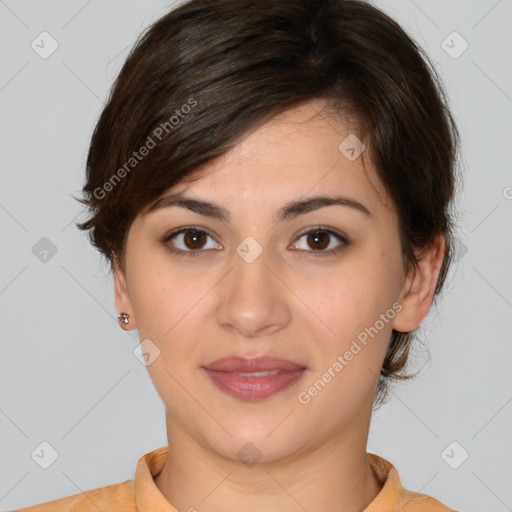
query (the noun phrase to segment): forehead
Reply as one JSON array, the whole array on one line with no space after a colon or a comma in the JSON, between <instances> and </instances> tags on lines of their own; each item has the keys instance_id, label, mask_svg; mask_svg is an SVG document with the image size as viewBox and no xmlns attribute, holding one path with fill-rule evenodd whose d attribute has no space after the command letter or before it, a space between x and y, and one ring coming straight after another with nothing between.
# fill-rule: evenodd
<instances>
[{"instance_id":1,"label":"forehead","mask_svg":"<svg viewBox=\"0 0 512 512\"><path fill-rule=\"evenodd\" d=\"M160 197L190 189L197 197L228 203L232 201L248 205L257 202L260 208L271 208L287 201L308 195L332 194L348 196L369 205L369 209L377 213L386 213L390 203L384 187L380 181L357 134L353 123L327 109L324 100L315 100L283 112L245 136L239 143L222 156L205 164L188 175L179 183L167 189Z\"/></svg>"}]
</instances>

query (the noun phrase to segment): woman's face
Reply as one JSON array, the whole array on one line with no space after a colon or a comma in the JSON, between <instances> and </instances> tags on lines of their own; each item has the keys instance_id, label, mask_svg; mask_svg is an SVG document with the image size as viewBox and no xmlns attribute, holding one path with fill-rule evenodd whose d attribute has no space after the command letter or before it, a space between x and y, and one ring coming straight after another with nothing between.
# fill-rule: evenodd
<instances>
[{"instance_id":1,"label":"woman's face","mask_svg":"<svg viewBox=\"0 0 512 512\"><path fill-rule=\"evenodd\" d=\"M325 104L317 100L285 112L253 133L220 160L193 173L201 179L169 188L161 197L176 194L197 202L194 211L185 206L167 205L138 216L129 230L126 249L126 275L115 272L117 310L130 313L130 329L137 328L147 356L147 370L167 410L168 432L184 436L206 449L235 461L247 456L269 462L306 453L336 438L347 442L366 435L376 383L393 328L404 331L415 329L428 310L430 294L426 306L406 295L412 282L404 274L397 221L389 199L373 170L368 166L366 175L352 138L340 145L352 133L341 121L316 115ZM240 358L275 357L292 362L300 369L273 377L212 373L206 370L214 361L231 356ZM314 198L345 198L346 204L310 200ZM222 376L226 388L221 389L213 375ZM185 226L191 230L163 240ZM292 382L279 391L284 381Z\"/></svg>"}]
</instances>

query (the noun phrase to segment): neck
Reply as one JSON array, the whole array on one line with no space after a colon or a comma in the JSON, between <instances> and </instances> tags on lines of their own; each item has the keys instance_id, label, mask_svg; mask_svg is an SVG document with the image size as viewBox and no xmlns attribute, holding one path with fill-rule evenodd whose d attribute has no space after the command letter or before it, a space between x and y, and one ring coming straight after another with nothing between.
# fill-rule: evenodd
<instances>
[{"instance_id":1,"label":"neck","mask_svg":"<svg viewBox=\"0 0 512 512\"><path fill-rule=\"evenodd\" d=\"M165 498L178 510L197 510L203 512L233 512L237 511L256 512L263 509L269 512L316 510L342 510L346 512L360 512L372 502L383 487L373 472L366 456L366 443L368 430L353 428L351 433L345 432L321 445L274 462L250 466L225 458L199 444L183 430L168 420L168 433L169 455L161 471L155 478L156 485Z\"/></svg>"}]
</instances>

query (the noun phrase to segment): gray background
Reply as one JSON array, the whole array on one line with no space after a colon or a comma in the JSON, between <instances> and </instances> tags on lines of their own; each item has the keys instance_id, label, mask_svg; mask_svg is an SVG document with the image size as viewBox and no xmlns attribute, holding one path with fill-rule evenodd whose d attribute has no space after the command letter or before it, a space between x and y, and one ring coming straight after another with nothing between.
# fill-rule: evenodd
<instances>
[{"instance_id":1,"label":"gray background","mask_svg":"<svg viewBox=\"0 0 512 512\"><path fill-rule=\"evenodd\" d=\"M138 342L136 330L128 335L116 325L112 282L98 255L71 222L84 219L79 205L70 197L81 190L88 143L110 87L136 37L148 25L166 12L173 2L149 0L0 1L1 66L0 75L1 140L0 235L0 307L2 340L0 362L0 510L6 510L43 502L133 478L138 457L166 443L164 409L144 367L132 353ZM394 16L431 56L444 81L462 136L462 166L466 181L459 199L459 259L450 274L441 303L433 308L420 332L431 356L430 362L424 349L415 351L415 369L427 362L417 379L398 387L390 403L374 415L367 449L390 460L397 468L405 488L432 495L459 511L512 511L511 419L512 241L511 231L512 185L510 158L512 99L512 0L402 0L373 2ZM30 456L45 440L55 448L59 457L47 470L40 467ZM45 30L58 42L58 49L45 60L30 45ZM44 236L58 249L43 262L36 255ZM457 59L464 44L455 31L470 45ZM455 470L463 459L465 449L470 456Z\"/></svg>"}]
</instances>

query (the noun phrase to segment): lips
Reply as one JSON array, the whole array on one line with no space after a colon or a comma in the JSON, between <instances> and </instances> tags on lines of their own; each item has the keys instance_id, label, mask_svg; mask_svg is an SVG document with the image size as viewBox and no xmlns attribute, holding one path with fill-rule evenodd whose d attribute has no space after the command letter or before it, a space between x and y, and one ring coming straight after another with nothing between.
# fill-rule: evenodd
<instances>
[{"instance_id":1,"label":"lips","mask_svg":"<svg viewBox=\"0 0 512 512\"><path fill-rule=\"evenodd\" d=\"M291 361L272 357L262 357L249 359L240 357L229 357L220 359L208 364L203 368L215 386L225 393L239 399L252 402L268 398L296 384L303 376L306 371L306 367Z\"/></svg>"},{"instance_id":2,"label":"lips","mask_svg":"<svg viewBox=\"0 0 512 512\"><path fill-rule=\"evenodd\" d=\"M284 371L292 371L306 367L291 361L273 357L244 358L242 357L227 357L225 358L219 359L204 366L206 369L214 371L235 372L245 373L254 372L275 371L273 370Z\"/></svg>"}]
</instances>

